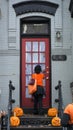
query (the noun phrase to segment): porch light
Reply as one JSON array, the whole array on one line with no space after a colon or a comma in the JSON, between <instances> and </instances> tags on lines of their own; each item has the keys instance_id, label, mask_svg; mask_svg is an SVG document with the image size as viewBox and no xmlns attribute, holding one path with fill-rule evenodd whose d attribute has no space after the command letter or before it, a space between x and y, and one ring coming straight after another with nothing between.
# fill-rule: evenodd
<instances>
[{"instance_id":1,"label":"porch light","mask_svg":"<svg viewBox=\"0 0 73 130\"><path fill-rule=\"evenodd\" d=\"M56 38L59 39L61 38L61 33L62 32L58 31L56 33Z\"/></svg>"}]
</instances>

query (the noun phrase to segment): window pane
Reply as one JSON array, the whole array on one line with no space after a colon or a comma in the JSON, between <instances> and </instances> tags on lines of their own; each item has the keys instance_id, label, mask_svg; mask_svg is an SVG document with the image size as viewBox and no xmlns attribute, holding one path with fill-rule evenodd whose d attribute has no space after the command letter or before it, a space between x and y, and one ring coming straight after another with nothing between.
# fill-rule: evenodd
<instances>
[{"instance_id":1,"label":"window pane","mask_svg":"<svg viewBox=\"0 0 73 130\"><path fill-rule=\"evenodd\" d=\"M38 42L34 41L33 44L33 51L38 51Z\"/></svg>"},{"instance_id":2,"label":"window pane","mask_svg":"<svg viewBox=\"0 0 73 130\"><path fill-rule=\"evenodd\" d=\"M40 64L42 68L42 70L45 70L45 62L44 64Z\"/></svg>"},{"instance_id":3,"label":"window pane","mask_svg":"<svg viewBox=\"0 0 73 130\"><path fill-rule=\"evenodd\" d=\"M26 63L27 63L31 62L31 53L26 53Z\"/></svg>"},{"instance_id":4,"label":"window pane","mask_svg":"<svg viewBox=\"0 0 73 130\"><path fill-rule=\"evenodd\" d=\"M44 63L45 61L45 53L40 53L40 62Z\"/></svg>"},{"instance_id":5,"label":"window pane","mask_svg":"<svg viewBox=\"0 0 73 130\"><path fill-rule=\"evenodd\" d=\"M41 41L40 44L40 51L45 51L45 42Z\"/></svg>"},{"instance_id":6,"label":"window pane","mask_svg":"<svg viewBox=\"0 0 73 130\"><path fill-rule=\"evenodd\" d=\"M38 63L38 53L33 53L33 63Z\"/></svg>"},{"instance_id":7,"label":"window pane","mask_svg":"<svg viewBox=\"0 0 73 130\"><path fill-rule=\"evenodd\" d=\"M28 84L31 78L31 75L26 75L26 86L28 86Z\"/></svg>"},{"instance_id":8,"label":"window pane","mask_svg":"<svg viewBox=\"0 0 73 130\"><path fill-rule=\"evenodd\" d=\"M31 42L29 41L30 42L26 42L26 51L31 51Z\"/></svg>"},{"instance_id":9,"label":"window pane","mask_svg":"<svg viewBox=\"0 0 73 130\"><path fill-rule=\"evenodd\" d=\"M27 64L26 65L26 74L31 74L31 65ZM28 78L28 77L27 76L27 78Z\"/></svg>"},{"instance_id":10,"label":"window pane","mask_svg":"<svg viewBox=\"0 0 73 130\"><path fill-rule=\"evenodd\" d=\"M40 24L36 23L38 24L32 24L34 23L30 24L27 24L23 23L22 26L22 33L25 34L48 34L49 30L48 24L44 23Z\"/></svg>"}]
</instances>

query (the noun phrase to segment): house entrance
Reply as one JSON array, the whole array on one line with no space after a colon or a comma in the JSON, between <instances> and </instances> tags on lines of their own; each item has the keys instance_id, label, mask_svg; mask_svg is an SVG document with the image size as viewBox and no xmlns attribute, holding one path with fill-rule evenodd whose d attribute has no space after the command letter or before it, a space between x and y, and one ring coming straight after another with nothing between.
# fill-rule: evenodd
<instances>
[{"instance_id":1,"label":"house entrance","mask_svg":"<svg viewBox=\"0 0 73 130\"><path fill-rule=\"evenodd\" d=\"M28 31L27 26L22 26L24 27L22 31L23 31L24 35L21 39L21 88L20 86L21 92L21 107L26 108L33 108L33 104L32 97L33 96L29 95L28 90L28 83L31 77L31 75L34 71L34 67L38 64L40 64L43 70L45 69L46 71L46 76L44 80L44 87L46 94L47 95L43 97L43 106L44 108L48 108L50 105L50 95L51 97L50 92L50 41L49 37L44 37L46 36L42 34L41 33L44 31L40 31L43 30L43 29L41 26L39 32L36 31L38 31L37 27L35 30L33 30L30 25L29 31L31 27L31 31L32 32ZM45 29L47 29L46 31L45 33L47 33L47 31L48 29L46 27ZM40 38L38 32L39 34L40 32L41 36L40 35ZM37 36L36 38L36 34L38 34ZM25 34L29 33L28 34L28 35ZM30 36L31 34L32 38ZM36 27L36 24L35 25Z\"/></svg>"}]
</instances>

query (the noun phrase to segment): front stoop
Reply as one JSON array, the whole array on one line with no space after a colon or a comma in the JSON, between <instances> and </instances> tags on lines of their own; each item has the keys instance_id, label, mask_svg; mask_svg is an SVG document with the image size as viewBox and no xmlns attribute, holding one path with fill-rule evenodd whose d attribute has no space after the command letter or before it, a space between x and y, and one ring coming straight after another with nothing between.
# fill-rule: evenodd
<instances>
[{"instance_id":1,"label":"front stoop","mask_svg":"<svg viewBox=\"0 0 73 130\"><path fill-rule=\"evenodd\" d=\"M41 115L40 117L40 115L26 114L24 116L20 117L21 123L20 122L21 125L17 127L11 127L10 130L36 130L40 129L41 130L41 129L46 130L44 129L49 130L63 130L63 127L55 127L51 126L51 121L52 117L48 117L45 113L45 115Z\"/></svg>"},{"instance_id":2,"label":"front stoop","mask_svg":"<svg viewBox=\"0 0 73 130\"><path fill-rule=\"evenodd\" d=\"M63 127L54 127L51 125L51 121L52 117L48 117L45 113L45 115L37 115L29 114L25 114L21 117L20 118L20 126L16 127L10 127L10 130L39 130L37 129L42 130L40 129L47 130L63 130ZM2 129L5 130L7 130L7 128Z\"/></svg>"}]
</instances>

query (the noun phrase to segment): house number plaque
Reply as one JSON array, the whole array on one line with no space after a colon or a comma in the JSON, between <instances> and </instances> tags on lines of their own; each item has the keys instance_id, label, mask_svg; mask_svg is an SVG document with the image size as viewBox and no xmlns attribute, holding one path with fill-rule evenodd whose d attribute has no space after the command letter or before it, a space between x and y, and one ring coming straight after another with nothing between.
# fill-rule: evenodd
<instances>
[{"instance_id":1,"label":"house number plaque","mask_svg":"<svg viewBox=\"0 0 73 130\"><path fill-rule=\"evenodd\" d=\"M55 61L66 61L67 60L67 56L65 55L52 55L52 60Z\"/></svg>"}]
</instances>

